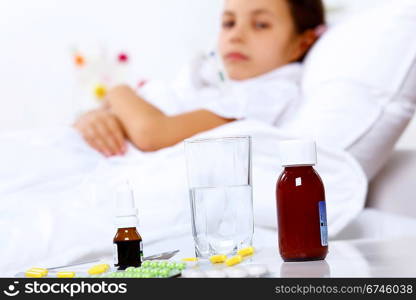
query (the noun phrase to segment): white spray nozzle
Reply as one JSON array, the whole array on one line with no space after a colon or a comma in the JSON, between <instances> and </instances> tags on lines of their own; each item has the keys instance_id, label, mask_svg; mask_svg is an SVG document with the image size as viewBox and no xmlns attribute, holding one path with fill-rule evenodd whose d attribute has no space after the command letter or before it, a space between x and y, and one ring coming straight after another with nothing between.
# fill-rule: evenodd
<instances>
[{"instance_id":1,"label":"white spray nozzle","mask_svg":"<svg viewBox=\"0 0 416 300\"><path fill-rule=\"evenodd\" d=\"M122 226L129 226L136 227L137 223L137 216L138 212L135 207L135 203L133 190L128 182L126 182L116 188L115 196L116 200L116 221L117 225Z\"/></svg>"}]
</instances>

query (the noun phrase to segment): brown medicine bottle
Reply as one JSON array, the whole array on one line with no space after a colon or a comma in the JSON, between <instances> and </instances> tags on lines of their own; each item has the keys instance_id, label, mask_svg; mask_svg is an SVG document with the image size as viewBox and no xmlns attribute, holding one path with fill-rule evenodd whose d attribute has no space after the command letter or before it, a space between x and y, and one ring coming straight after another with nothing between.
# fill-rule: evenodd
<instances>
[{"instance_id":1,"label":"brown medicine bottle","mask_svg":"<svg viewBox=\"0 0 416 300\"><path fill-rule=\"evenodd\" d=\"M276 195L278 222L279 248L281 256L285 262L320 260L324 260L328 252L328 241L326 209L324 185L320 177L313 167L317 162L316 142L308 141L287 141L280 143L280 156L284 170L277 181Z\"/></svg>"},{"instance_id":2,"label":"brown medicine bottle","mask_svg":"<svg viewBox=\"0 0 416 300\"><path fill-rule=\"evenodd\" d=\"M113 239L114 249L113 257L115 266L120 270L124 270L129 267L140 267L141 265L143 253L142 243L142 239L137 229L138 220L137 215L137 210L134 205L134 196L128 184L126 186L119 188L116 194L117 208L116 222L117 228L116 234Z\"/></svg>"}]
</instances>

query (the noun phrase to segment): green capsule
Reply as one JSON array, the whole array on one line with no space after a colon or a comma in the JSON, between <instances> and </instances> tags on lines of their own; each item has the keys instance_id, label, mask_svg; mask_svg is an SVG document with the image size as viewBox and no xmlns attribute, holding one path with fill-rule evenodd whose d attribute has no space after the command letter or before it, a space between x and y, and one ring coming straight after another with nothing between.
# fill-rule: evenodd
<instances>
[{"instance_id":1,"label":"green capsule","mask_svg":"<svg viewBox=\"0 0 416 300\"><path fill-rule=\"evenodd\" d=\"M129 267L124 271L127 272L135 272L133 271L137 268L133 267Z\"/></svg>"},{"instance_id":2,"label":"green capsule","mask_svg":"<svg viewBox=\"0 0 416 300\"><path fill-rule=\"evenodd\" d=\"M174 268L179 270L183 270L185 268L184 264L180 263L175 263Z\"/></svg>"},{"instance_id":3,"label":"green capsule","mask_svg":"<svg viewBox=\"0 0 416 300\"><path fill-rule=\"evenodd\" d=\"M151 261L144 261L141 266L146 268L146 267L150 266Z\"/></svg>"},{"instance_id":4,"label":"green capsule","mask_svg":"<svg viewBox=\"0 0 416 300\"><path fill-rule=\"evenodd\" d=\"M173 269L175 267L175 263L173 262L169 262L166 267L168 269Z\"/></svg>"},{"instance_id":5,"label":"green capsule","mask_svg":"<svg viewBox=\"0 0 416 300\"><path fill-rule=\"evenodd\" d=\"M152 261L151 263L150 261L149 267L153 268L158 267L158 262L156 261Z\"/></svg>"},{"instance_id":6,"label":"green capsule","mask_svg":"<svg viewBox=\"0 0 416 300\"><path fill-rule=\"evenodd\" d=\"M170 273L171 272L167 269L164 269L160 271L159 275L164 278L169 277Z\"/></svg>"},{"instance_id":7,"label":"green capsule","mask_svg":"<svg viewBox=\"0 0 416 300\"><path fill-rule=\"evenodd\" d=\"M143 268L141 272L143 274L147 274L152 270L148 268L147 268Z\"/></svg>"}]
</instances>

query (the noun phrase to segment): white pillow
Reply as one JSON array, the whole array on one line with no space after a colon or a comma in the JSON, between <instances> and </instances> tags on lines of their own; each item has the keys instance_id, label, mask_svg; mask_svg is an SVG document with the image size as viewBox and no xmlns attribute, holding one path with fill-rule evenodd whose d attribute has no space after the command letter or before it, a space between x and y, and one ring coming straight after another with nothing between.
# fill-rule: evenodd
<instances>
[{"instance_id":1,"label":"white pillow","mask_svg":"<svg viewBox=\"0 0 416 300\"><path fill-rule=\"evenodd\" d=\"M378 172L387 159L400 136L413 116L416 105L416 0L400 0L354 16L329 30L311 51L305 62L305 70L302 86L306 104L300 113L302 122L308 125L298 129L312 135L318 142L327 146L341 147L349 151L360 163L370 180Z\"/></svg>"}]
</instances>

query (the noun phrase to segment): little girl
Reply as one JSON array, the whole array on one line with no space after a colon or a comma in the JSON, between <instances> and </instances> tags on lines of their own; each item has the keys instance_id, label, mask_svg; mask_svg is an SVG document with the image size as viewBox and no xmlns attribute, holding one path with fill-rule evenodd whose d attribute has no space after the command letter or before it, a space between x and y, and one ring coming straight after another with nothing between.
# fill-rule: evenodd
<instances>
[{"instance_id":1,"label":"little girl","mask_svg":"<svg viewBox=\"0 0 416 300\"><path fill-rule=\"evenodd\" d=\"M226 88L220 88L215 84L206 80L198 80L198 75L193 73L181 84L161 92L162 88L147 87L138 94L128 86L118 86L110 91L103 107L82 116L74 125L89 145L106 156L123 155L126 151L126 140L142 151L154 151L174 145L194 135L240 119L251 118L260 120L280 127L290 121L300 102L299 83L301 72L301 63L307 52L317 39L319 27L325 23L322 0L226 0L222 20L222 29L219 36L218 51L229 79Z\"/></svg>"}]
</instances>

